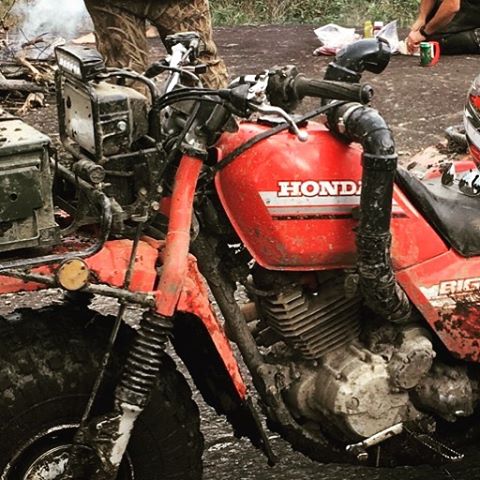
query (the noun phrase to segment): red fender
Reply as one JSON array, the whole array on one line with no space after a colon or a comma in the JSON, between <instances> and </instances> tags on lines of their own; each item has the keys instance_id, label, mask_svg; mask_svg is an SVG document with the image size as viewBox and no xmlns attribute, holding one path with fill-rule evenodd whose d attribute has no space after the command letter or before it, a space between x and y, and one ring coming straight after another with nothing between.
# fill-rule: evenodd
<instances>
[{"instance_id":1,"label":"red fender","mask_svg":"<svg viewBox=\"0 0 480 480\"><path fill-rule=\"evenodd\" d=\"M207 285L197 266L197 259L189 253L188 258L186 274L176 310L185 313L191 313L200 319L207 330L235 386L235 388L242 400L246 398L247 389L242 377L230 343L226 336L223 328L219 322L213 310L209 299ZM151 246L156 246L160 251L160 257L163 257L163 247L166 243L151 239L147 239ZM162 291L158 290L158 295L162 295Z\"/></svg>"},{"instance_id":2,"label":"red fender","mask_svg":"<svg viewBox=\"0 0 480 480\"><path fill-rule=\"evenodd\" d=\"M241 374L231 346L210 304L206 284L197 267L196 259L192 255L188 255L186 274L179 296L177 311L193 314L202 322L210 336L240 399L245 401L247 389ZM113 240L107 242L101 251L95 255L85 260L92 274L92 283L105 284L116 287L122 287L132 248L132 240ZM138 245L137 254L130 287L130 291L153 294L157 300L163 296L158 287L158 266L162 265L165 243L149 238L143 238ZM43 284L28 282L10 277L0 276L0 294L12 293L37 290L48 288ZM54 277L57 266L42 266L31 271L46 276Z\"/></svg>"},{"instance_id":3,"label":"red fender","mask_svg":"<svg viewBox=\"0 0 480 480\"><path fill-rule=\"evenodd\" d=\"M229 342L226 337L224 330L218 321L211 307L208 297L208 291L204 282L203 278L198 270L196 259L190 254L188 264L188 274L180 298L178 305L177 310L187 313L192 313L200 319L206 328L218 352L222 359L239 395L242 400L246 398L247 389L239 370L238 365Z\"/></svg>"}]
</instances>

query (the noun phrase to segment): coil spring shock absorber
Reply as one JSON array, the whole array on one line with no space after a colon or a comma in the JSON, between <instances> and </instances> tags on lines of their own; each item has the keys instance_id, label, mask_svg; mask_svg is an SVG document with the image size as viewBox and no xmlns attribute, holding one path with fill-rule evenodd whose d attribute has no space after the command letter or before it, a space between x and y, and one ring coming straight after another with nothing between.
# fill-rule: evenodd
<instances>
[{"instance_id":1,"label":"coil spring shock absorber","mask_svg":"<svg viewBox=\"0 0 480 480\"><path fill-rule=\"evenodd\" d=\"M91 439L89 443L94 449L100 462L100 467L95 475L90 474L88 478L92 480L110 480L115 479L125 452L136 420L148 402L163 361L163 351L172 328L172 323L169 317L149 313L144 316L129 352L122 375L121 380L115 391L115 406L114 411L98 419L94 431L99 432L104 432L110 440L105 442L101 436L97 440L98 435Z\"/></svg>"},{"instance_id":2,"label":"coil spring shock absorber","mask_svg":"<svg viewBox=\"0 0 480 480\"><path fill-rule=\"evenodd\" d=\"M151 312L144 316L127 358L120 382L115 391L115 404L113 410L89 423L81 421L87 428L80 428L77 436L82 440L82 444L91 447L87 466L93 465L96 474L83 475L82 469L85 463L74 458L69 464L69 471L75 471L78 466L84 478L91 480L112 480L116 477L136 420L146 405L153 390L164 359L164 348L173 326L172 322L182 290L187 272L194 197L197 182L203 163L200 158L183 155L176 174L171 203L171 213L165 248L160 254L163 265L159 283L156 290L158 294L155 299L155 313ZM133 250L129 270L133 274L135 255ZM126 305L122 305L117 320L121 320ZM142 229L138 228L138 240ZM114 339L109 346L113 347Z\"/></svg>"},{"instance_id":3,"label":"coil spring shock absorber","mask_svg":"<svg viewBox=\"0 0 480 480\"><path fill-rule=\"evenodd\" d=\"M123 402L140 407L144 407L148 401L150 393L153 388L159 372L163 359L163 352L172 328L172 323L170 319L165 316L150 314L145 315L135 338L127 359L119 386L117 387L116 398L119 402Z\"/></svg>"}]
</instances>

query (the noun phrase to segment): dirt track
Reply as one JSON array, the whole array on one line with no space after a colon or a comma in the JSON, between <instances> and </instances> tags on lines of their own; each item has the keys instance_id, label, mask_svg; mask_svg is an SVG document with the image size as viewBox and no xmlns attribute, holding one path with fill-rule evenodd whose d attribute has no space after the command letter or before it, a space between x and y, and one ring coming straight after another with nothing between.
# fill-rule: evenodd
<instances>
[{"instance_id":1,"label":"dirt track","mask_svg":"<svg viewBox=\"0 0 480 480\"><path fill-rule=\"evenodd\" d=\"M420 67L418 57L407 57L398 55L393 57L385 72L380 75L365 74L363 79L372 83L376 93L373 105L380 110L393 127L399 151L405 156L440 140L444 128L460 121L464 100L468 87L473 79L480 71L480 59L472 56L442 57L436 66L430 68ZM299 70L311 77L322 78L327 64L331 61L332 57L316 57L312 53L319 43L313 32L314 26L275 26L224 28L218 30L216 36L219 48L229 67L232 75L257 72L274 65L291 63L297 65Z\"/></svg>"},{"instance_id":2,"label":"dirt track","mask_svg":"<svg viewBox=\"0 0 480 480\"><path fill-rule=\"evenodd\" d=\"M465 94L480 65L476 57L443 57L438 65L432 68L419 67L417 58L396 56L385 73L379 76L365 75L365 79L373 84L376 89L375 105L385 116L393 127L400 152L405 162L412 153L441 139L444 128L460 121ZM340 480L353 478L378 480L413 479L480 479L480 471L474 467L451 467L434 471L429 468L376 471L369 469L318 465L291 451L288 445L276 437L272 438L274 449L281 459L281 464L272 469L267 466L262 456L245 441L233 439L230 427L207 407L196 395L202 410L203 428L206 439L205 480L289 480L293 479ZM216 36L218 46L230 69L232 76L242 73L255 73L276 64L296 63L299 70L312 77L321 78L327 64L332 58L316 57L311 54L318 44L313 32L313 26L283 27L266 26L262 27L224 28L218 30ZM51 106L47 111L37 111L28 115L28 120L52 134L54 110ZM152 57L160 56L157 40L152 45Z\"/></svg>"}]
</instances>

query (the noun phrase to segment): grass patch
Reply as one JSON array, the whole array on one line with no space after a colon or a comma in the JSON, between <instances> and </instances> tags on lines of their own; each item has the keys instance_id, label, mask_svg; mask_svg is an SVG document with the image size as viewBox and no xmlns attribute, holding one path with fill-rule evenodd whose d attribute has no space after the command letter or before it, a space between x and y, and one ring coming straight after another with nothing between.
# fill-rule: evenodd
<instances>
[{"instance_id":1,"label":"grass patch","mask_svg":"<svg viewBox=\"0 0 480 480\"><path fill-rule=\"evenodd\" d=\"M266 0L210 0L213 17L215 25L229 25L252 24L310 23L320 25L332 22L345 26L360 26L366 19L388 21L397 19L402 26L409 25L417 15L419 0Z\"/></svg>"},{"instance_id":2,"label":"grass patch","mask_svg":"<svg viewBox=\"0 0 480 480\"><path fill-rule=\"evenodd\" d=\"M345 26L361 26L366 19L388 21L397 19L400 25L405 26L409 25L417 15L419 0L210 0L214 24L218 26L252 24L312 23L319 26L332 22ZM0 20L14 2L16 0L0 0ZM7 23L14 22L15 18L9 18Z\"/></svg>"}]
</instances>

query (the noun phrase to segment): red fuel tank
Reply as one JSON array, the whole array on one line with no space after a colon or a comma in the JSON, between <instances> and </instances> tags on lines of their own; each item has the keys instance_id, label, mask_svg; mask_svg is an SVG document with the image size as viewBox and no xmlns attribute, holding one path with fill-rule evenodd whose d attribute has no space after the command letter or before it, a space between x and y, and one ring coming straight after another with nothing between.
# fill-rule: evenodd
<instances>
[{"instance_id":1,"label":"red fuel tank","mask_svg":"<svg viewBox=\"0 0 480 480\"><path fill-rule=\"evenodd\" d=\"M310 136L306 142L301 142L291 133L283 132L260 142L245 152L216 176L216 187L223 206L235 230L256 261L265 268L276 270L315 270L353 267L356 261L355 230L357 223L361 186L361 146L348 145L335 137L322 125L311 121L306 128ZM446 245L396 186L394 197L392 229L393 235L392 257L395 269L402 269L447 251ZM224 134L218 144L219 160L246 141L270 127L246 121L241 124L239 132Z\"/></svg>"}]
</instances>

